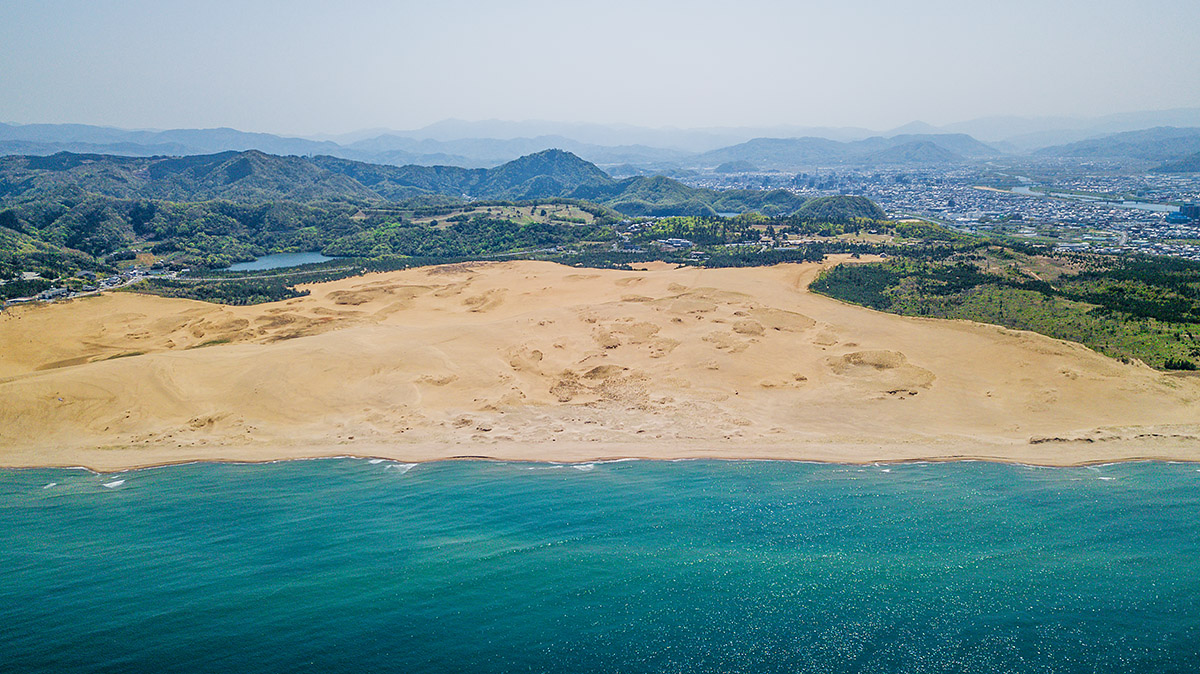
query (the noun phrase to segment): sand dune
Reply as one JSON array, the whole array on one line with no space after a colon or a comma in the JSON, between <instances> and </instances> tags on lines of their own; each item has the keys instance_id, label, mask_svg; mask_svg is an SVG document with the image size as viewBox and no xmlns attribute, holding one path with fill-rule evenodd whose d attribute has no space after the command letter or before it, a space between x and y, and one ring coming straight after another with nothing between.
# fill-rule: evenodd
<instances>
[{"instance_id":1,"label":"sand dune","mask_svg":"<svg viewBox=\"0 0 1200 674\"><path fill-rule=\"evenodd\" d=\"M570 461L622 457L750 457L853 461L978 458L1057 464L1150 457L1200 460L1200 381L1113 361L1078 345L979 324L898 317L836 302L805 290L820 264L714 270L654 268L635 272L584 270L546 263L513 262L459 265L371 275L311 286L311 296L268 305L233 307L116 293L56 305L17 308L0 315L0 464L8 466L84 465L104 469L202 459L255 460L353 454L416 460L469 456Z\"/></svg>"}]
</instances>

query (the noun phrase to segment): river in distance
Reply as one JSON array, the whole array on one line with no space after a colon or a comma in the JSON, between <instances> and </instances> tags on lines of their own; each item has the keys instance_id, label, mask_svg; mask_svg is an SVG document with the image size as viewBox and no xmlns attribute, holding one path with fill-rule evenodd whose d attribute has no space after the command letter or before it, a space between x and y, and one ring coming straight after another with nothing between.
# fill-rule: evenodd
<instances>
[{"instance_id":1,"label":"river in distance","mask_svg":"<svg viewBox=\"0 0 1200 674\"><path fill-rule=\"evenodd\" d=\"M563 465L465 461L414 465L375 460L334 459L266 464L195 464L107 474L61 470L0 470L0 670L26 672L298 672L1195 672L1200 662L1200 465L1136 463L1074 468L1039 468L974 462L861 466L729 461L633 461Z\"/></svg>"}]
</instances>

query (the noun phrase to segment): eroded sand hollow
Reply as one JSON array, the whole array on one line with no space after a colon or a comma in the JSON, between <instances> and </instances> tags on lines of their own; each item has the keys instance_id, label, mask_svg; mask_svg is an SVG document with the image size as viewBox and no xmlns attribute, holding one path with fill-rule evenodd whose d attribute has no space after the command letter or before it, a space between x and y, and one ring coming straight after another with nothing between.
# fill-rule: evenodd
<instances>
[{"instance_id":1,"label":"eroded sand hollow","mask_svg":"<svg viewBox=\"0 0 1200 674\"><path fill-rule=\"evenodd\" d=\"M587 270L534 261L461 265L376 274L308 287L312 295L274 304L234 307L117 293L55 305L11 309L0 316L0 466L84 465L105 469L204 459L254 460L354 454L416 460L469 456L570 461L623 457L747 457L845 461L982 458L1053 464L1138 458L1200 459L1200 380L1120 363L1077 345L986 325L899 317L843 304L806 291L820 264L745 269L624 271Z\"/></svg>"}]
</instances>

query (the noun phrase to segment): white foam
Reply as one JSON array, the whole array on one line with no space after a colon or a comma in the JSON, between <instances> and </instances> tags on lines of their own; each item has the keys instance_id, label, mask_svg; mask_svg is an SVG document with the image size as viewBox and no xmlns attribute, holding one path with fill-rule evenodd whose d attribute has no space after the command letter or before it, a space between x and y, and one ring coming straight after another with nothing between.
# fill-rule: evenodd
<instances>
[{"instance_id":1,"label":"white foam","mask_svg":"<svg viewBox=\"0 0 1200 674\"><path fill-rule=\"evenodd\" d=\"M416 466L418 464L401 464L391 463L386 466L384 470L394 470L398 471L402 475L406 473Z\"/></svg>"},{"instance_id":2,"label":"white foam","mask_svg":"<svg viewBox=\"0 0 1200 674\"><path fill-rule=\"evenodd\" d=\"M376 458L377 459L371 459L367 462L370 464L379 464L384 462L384 459L380 459Z\"/></svg>"},{"instance_id":3,"label":"white foam","mask_svg":"<svg viewBox=\"0 0 1200 674\"><path fill-rule=\"evenodd\" d=\"M587 464L574 464L571 466L577 470L586 472L594 469L596 465L589 463Z\"/></svg>"},{"instance_id":4,"label":"white foam","mask_svg":"<svg viewBox=\"0 0 1200 674\"><path fill-rule=\"evenodd\" d=\"M1117 478L1112 477L1100 477L1097 479L1102 480L1113 480Z\"/></svg>"},{"instance_id":5,"label":"white foam","mask_svg":"<svg viewBox=\"0 0 1200 674\"><path fill-rule=\"evenodd\" d=\"M117 480L103 484L104 487L111 489L118 487L124 484L126 480L122 479L121 480Z\"/></svg>"},{"instance_id":6,"label":"white foam","mask_svg":"<svg viewBox=\"0 0 1200 674\"><path fill-rule=\"evenodd\" d=\"M43 489L48 489L57 486L57 483L53 482L51 482L44 486Z\"/></svg>"}]
</instances>

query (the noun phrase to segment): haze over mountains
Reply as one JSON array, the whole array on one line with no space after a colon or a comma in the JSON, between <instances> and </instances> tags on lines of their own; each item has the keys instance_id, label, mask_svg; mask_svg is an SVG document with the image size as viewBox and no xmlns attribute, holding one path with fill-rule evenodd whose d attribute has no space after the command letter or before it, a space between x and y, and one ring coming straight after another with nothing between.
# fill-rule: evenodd
<instances>
[{"instance_id":1,"label":"haze over mountains","mask_svg":"<svg viewBox=\"0 0 1200 674\"><path fill-rule=\"evenodd\" d=\"M1200 107L1133 112L1093 117L1046 117L992 116L938 126L917 121L889 130L875 130L859 127L835 126L714 127L690 129L655 129L625 125L579 124L540 121L515 122L496 120L474 121L445 120L414 131L396 131L377 129L321 138L341 143L353 143L384 134L444 141L478 138L527 138L541 136L560 136L595 145L643 145L699 153L757 138L783 138L814 137L840 141L864 140L873 136L889 137L905 134L966 134L1002 149L1025 151L1116 133L1162 126L1200 127Z\"/></svg>"},{"instance_id":2,"label":"haze over mountains","mask_svg":"<svg viewBox=\"0 0 1200 674\"><path fill-rule=\"evenodd\" d=\"M413 131L370 130L338 136L304 138L226 129L131 130L76 124L0 124L0 155L49 155L61 151L132 156L181 156L252 150L278 155L327 156L378 164L487 168L550 148L566 150L602 167L622 167L630 170L709 169L734 162L748 162L756 168L786 170L828 165L944 164L1008 155L1045 157L1116 158L1156 163L1176 161L1200 150L1200 108L1113 115L1091 119L994 117L936 127L918 121L883 133L852 127L799 127L660 129L616 125L448 120Z\"/></svg>"}]
</instances>

